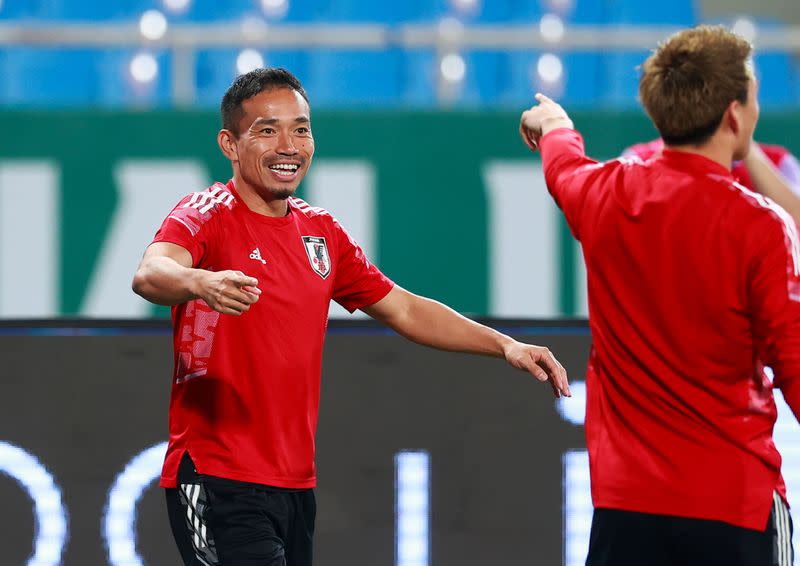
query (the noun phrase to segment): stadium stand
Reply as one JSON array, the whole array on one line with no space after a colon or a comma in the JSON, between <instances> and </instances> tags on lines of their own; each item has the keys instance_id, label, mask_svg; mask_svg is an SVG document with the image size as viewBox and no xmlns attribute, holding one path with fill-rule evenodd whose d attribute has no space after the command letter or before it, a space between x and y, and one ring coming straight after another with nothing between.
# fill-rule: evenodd
<instances>
[{"instance_id":1,"label":"stadium stand","mask_svg":"<svg viewBox=\"0 0 800 566\"><path fill-rule=\"evenodd\" d=\"M566 28L585 26L692 26L700 21L696 1L684 0L655 4L633 0L602 2L593 0L409 0L402 2L376 2L369 0L122 0L98 3L91 0L6 0L0 3L0 25L12 29L32 29L41 25L93 23L137 26L144 11L159 10L172 28L194 24L241 25L245 20L260 26L298 25L377 24L387 27L396 39L408 25L438 26L445 17L467 26L530 26L532 34L545 14L554 14ZM271 50L257 44L243 63L241 46L199 46L192 54L191 103L204 108L215 105L237 70L259 62L289 67L304 81L317 107L434 107L441 104L441 57L449 51L427 46L402 46L396 40L387 47L376 49L329 49L305 45ZM71 46L60 50L57 45L0 44L0 106L23 106L76 107L170 106L175 103L172 75L175 53L166 46L125 44L117 46ZM647 50L562 50L555 40L551 50L479 48L458 49L457 81L446 102L450 105L469 107L516 107L528 101L534 88L553 93L572 107L626 108L635 106L639 65L647 55ZM763 87L761 99L765 107L784 107L799 101L798 70L793 55L787 51L773 51L756 56ZM759 26L780 28L780 21L757 22ZM556 56L542 61L545 52ZM310 42L315 32L306 30Z\"/></svg>"}]
</instances>

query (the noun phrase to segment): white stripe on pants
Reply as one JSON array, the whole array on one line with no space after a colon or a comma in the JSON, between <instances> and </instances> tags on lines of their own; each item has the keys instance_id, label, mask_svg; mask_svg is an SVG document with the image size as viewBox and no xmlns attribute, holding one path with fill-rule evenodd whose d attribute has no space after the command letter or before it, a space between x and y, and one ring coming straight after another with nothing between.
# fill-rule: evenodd
<instances>
[{"instance_id":1,"label":"white stripe on pants","mask_svg":"<svg viewBox=\"0 0 800 566\"><path fill-rule=\"evenodd\" d=\"M778 566L792 566L794 561L794 554L792 544L792 531L791 520L788 508L786 504L778 493L774 491L773 496L773 512L775 520L776 536L776 546L777 560L775 564Z\"/></svg>"}]
</instances>

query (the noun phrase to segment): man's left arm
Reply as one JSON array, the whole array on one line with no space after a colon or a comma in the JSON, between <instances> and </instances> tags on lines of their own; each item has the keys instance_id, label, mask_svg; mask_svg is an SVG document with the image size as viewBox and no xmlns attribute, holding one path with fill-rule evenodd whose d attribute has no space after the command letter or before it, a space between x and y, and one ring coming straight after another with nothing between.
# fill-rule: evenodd
<instances>
[{"instance_id":1,"label":"man's left arm","mask_svg":"<svg viewBox=\"0 0 800 566\"><path fill-rule=\"evenodd\" d=\"M442 303L416 295L396 285L383 299L362 309L366 314L390 327L399 334L414 342L442 350L470 353L503 358L513 367L527 371L540 381L550 383L556 396L571 396L566 371L547 348L519 342L495 330L464 317Z\"/></svg>"}]
</instances>

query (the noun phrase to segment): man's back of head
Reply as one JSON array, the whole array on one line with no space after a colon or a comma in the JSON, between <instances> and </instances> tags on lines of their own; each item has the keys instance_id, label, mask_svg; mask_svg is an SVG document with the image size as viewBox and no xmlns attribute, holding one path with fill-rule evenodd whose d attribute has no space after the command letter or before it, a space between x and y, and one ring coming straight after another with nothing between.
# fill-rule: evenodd
<instances>
[{"instance_id":1,"label":"man's back of head","mask_svg":"<svg viewBox=\"0 0 800 566\"><path fill-rule=\"evenodd\" d=\"M751 62L752 46L744 39L720 26L700 26L679 32L660 45L644 63L639 86L639 95L642 103L667 146L694 148L702 148L710 144L721 146L722 153L730 151L737 160L746 154L758 114L754 79Z\"/></svg>"}]
</instances>

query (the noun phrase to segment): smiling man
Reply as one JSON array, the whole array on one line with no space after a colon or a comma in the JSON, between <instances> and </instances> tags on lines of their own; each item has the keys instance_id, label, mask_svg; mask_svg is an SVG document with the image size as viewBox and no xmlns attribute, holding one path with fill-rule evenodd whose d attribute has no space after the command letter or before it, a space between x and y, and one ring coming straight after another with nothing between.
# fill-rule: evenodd
<instances>
[{"instance_id":1,"label":"smiling man","mask_svg":"<svg viewBox=\"0 0 800 566\"><path fill-rule=\"evenodd\" d=\"M556 395L570 395L565 371L546 348L519 343L501 333L463 317L440 303L413 294L394 284L367 260L361 249L329 213L292 196L311 165L314 149L308 98L298 80L285 69L259 69L237 78L221 100L223 128L218 135L219 146L233 166L233 179L185 197L167 217L147 250L133 281L134 291L154 303L173 306L174 369L170 411L170 441L161 478L173 532L185 565L264 566L310 566L315 515L314 438L318 414L322 349L330 300L335 300L352 312L359 308L412 341L440 349L500 357L542 381L549 381Z\"/></svg>"}]
</instances>

